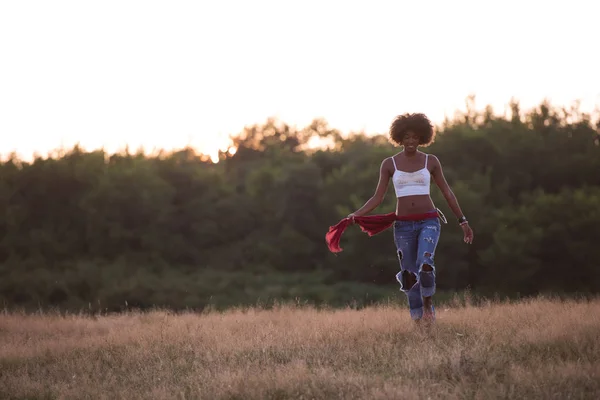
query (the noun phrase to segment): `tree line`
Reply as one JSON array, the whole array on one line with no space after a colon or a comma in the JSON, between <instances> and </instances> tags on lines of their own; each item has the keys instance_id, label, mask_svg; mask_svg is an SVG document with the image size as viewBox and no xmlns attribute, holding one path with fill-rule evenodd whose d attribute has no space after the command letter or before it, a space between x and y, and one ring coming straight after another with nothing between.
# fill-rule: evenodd
<instances>
[{"instance_id":1,"label":"tree line","mask_svg":"<svg viewBox=\"0 0 600 400\"><path fill-rule=\"evenodd\" d=\"M363 304L401 296L394 278L399 266L390 229L371 238L352 226L342 236L343 253L330 254L324 240L327 229L366 201L374 192L381 160L401 150L389 143L386 135L343 134L319 118L301 129L270 118L265 123L249 126L233 138L232 151L221 152L217 164L190 148L160 153L85 151L77 146L61 154L25 161L12 154L0 162L0 275L0 299L5 307L120 310L126 307L168 307L174 309L220 307L283 300L339 305L357 302ZM597 144L600 121L576 108L557 108L545 102L525 113L512 101L510 116L495 116L488 106L481 112L472 107L440 125L434 144L422 150L439 156L447 178L475 232L475 242L470 247L462 243L461 231L437 187L433 189L433 201L448 217L436 253L439 292L450 293L468 289L484 295L530 295L540 293L597 293L600 289L600 248L594 240L600 236L600 148ZM393 212L395 200L391 186L382 205L374 213ZM309 146L317 140L328 146Z\"/></svg>"}]
</instances>

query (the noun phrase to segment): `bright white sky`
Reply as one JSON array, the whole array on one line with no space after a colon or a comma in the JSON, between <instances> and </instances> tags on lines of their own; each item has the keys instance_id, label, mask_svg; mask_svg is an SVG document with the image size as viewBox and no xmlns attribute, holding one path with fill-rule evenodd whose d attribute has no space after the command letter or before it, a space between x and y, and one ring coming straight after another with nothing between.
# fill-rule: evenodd
<instances>
[{"instance_id":1,"label":"bright white sky","mask_svg":"<svg viewBox=\"0 0 600 400\"><path fill-rule=\"evenodd\" d=\"M580 100L585 111L600 105L599 6L588 0L550 1L519 0L361 1L305 0L301 1L261 0L154 1L150 0L54 1L3 0L0 4L0 154L15 150L24 157L80 142L87 150L104 146L112 152L126 144L148 148L178 148L190 144L209 154L227 145L227 135L239 133L245 125L264 122L271 115L299 128L320 116L342 132L364 130L368 133L384 133L395 115L405 112L426 112L436 123L463 107L466 96L476 94L479 108L491 103L499 114L513 96L525 107L535 106L545 97L558 106Z\"/></svg>"}]
</instances>

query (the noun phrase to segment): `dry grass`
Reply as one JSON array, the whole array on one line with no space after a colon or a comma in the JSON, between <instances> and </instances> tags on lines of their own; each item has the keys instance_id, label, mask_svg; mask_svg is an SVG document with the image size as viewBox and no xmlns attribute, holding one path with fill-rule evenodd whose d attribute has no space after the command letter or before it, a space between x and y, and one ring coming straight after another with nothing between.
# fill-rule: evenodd
<instances>
[{"instance_id":1,"label":"dry grass","mask_svg":"<svg viewBox=\"0 0 600 400\"><path fill-rule=\"evenodd\" d=\"M600 300L584 302L537 299L517 304L490 304L480 307L454 307L438 310L438 323L429 331L414 327L405 308L383 306L361 310L319 310L284 306L271 310L234 310L222 313L176 315L160 311L100 317L0 314L0 397L14 399L147 399L151 398L254 399L429 399L592 399L600 396Z\"/></svg>"}]
</instances>

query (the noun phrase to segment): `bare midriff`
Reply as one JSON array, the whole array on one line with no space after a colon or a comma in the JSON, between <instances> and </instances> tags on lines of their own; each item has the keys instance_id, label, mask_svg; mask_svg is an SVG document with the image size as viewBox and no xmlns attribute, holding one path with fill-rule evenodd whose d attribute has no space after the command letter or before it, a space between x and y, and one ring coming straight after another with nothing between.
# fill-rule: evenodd
<instances>
[{"instance_id":1,"label":"bare midriff","mask_svg":"<svg viewBox=\"0 0 600 400\"><path fill-rule=\"evenodd\" d=\"M414 195L412 196L401 197L397 198L396 213L399 216L403 216L415 214L420 214L429 212L435 210L435 207L431 198L429 195Z\"/></svg>"}]
</instances>

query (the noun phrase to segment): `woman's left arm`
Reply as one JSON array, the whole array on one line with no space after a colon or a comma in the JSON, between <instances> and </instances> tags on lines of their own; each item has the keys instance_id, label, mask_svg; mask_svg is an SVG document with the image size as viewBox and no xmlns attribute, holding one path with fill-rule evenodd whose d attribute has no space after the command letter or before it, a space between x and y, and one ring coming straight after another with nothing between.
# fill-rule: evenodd
<instances>
[{"instance_id":1,"label":"woman's left arm","mask_svg":"<svg viewBox=\"0 0 600 400\"><path fill-rule=\"evenodd\" d=\"M449 206L459 221L462 219L465 220L461 224L464 234L464 239L465 243L472 243L473 239L473 232L468 223L458 203L458 201L455 195L451 189L444 176L441 164L438 158L433 155L429 155L429 162L432 169L431 174L436 184L440 189Z\"/></svg>"}]
</instances>

